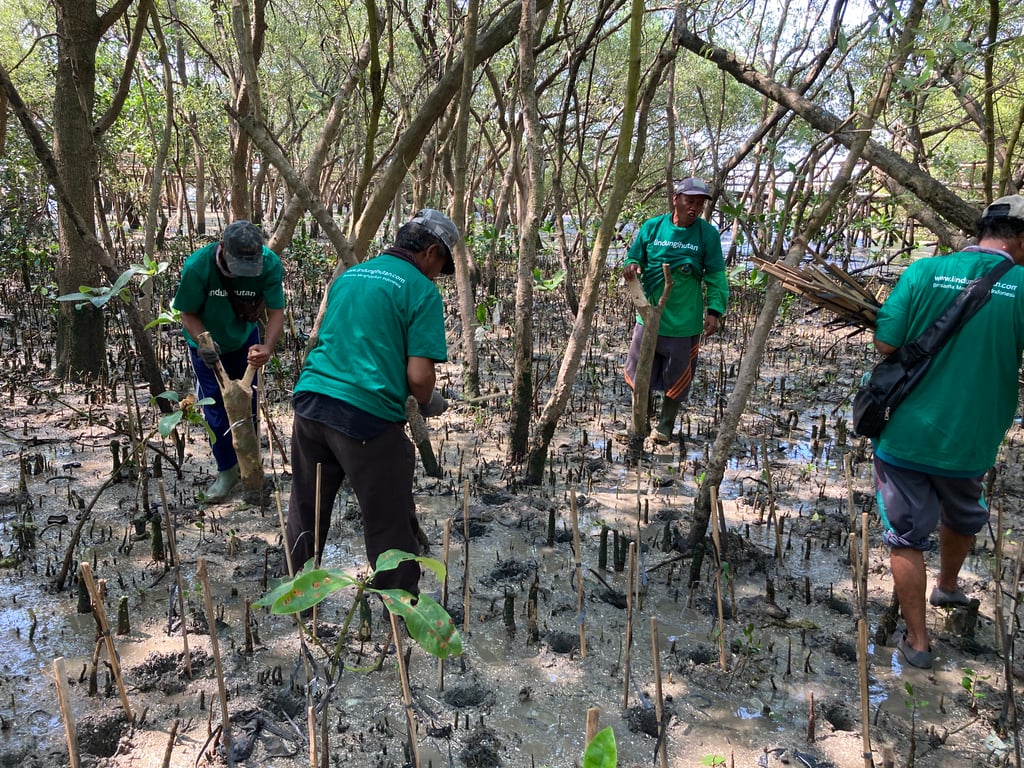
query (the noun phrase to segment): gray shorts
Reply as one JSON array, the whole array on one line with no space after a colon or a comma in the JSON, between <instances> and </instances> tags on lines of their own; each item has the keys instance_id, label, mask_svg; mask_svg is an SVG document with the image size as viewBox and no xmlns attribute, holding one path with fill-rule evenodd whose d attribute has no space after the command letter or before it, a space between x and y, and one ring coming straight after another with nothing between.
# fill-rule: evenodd
<instances>
[{"instance_id":1,"label":"gray shorts","mask_svg":"<svg viewBox=\"0 0 1024 768\"><path fill-rule=\"evenodd\" d=\"M664 392L667 397L678 402L686 402L697 365L701 337L699 335L686 337L670 337L658 335L651 375L650 390ZM634 328L624 372L625 379L631 390L634 385L640 350L645 328L642 324L637 323Z\"/></svg>"},{"instance_id":2,"label":"gray shorts","mask_svg":"<svg viewBox=\"0 0 1024 768\"><path fill-rule=\"evenodd\" d=\"M908 548L927 551L933 548L929 538L940 523L955 532L967 536L974 536L988 523L990 513L983 496L982 482L985 475L967 478L950 477L925 473L888 464L876 456L874 460L875 480L879 510L884 528L883 540L890 548Z\"/></svg>"}]
</instances>

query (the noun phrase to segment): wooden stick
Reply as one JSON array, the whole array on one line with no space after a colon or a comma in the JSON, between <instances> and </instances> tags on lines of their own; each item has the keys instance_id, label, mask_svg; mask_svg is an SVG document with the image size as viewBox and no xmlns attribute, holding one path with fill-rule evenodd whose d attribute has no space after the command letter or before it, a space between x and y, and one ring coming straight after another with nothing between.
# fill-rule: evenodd
<instances>
[{"instance_id":1,"label":"wooden stick","mask_svg":"<svg viewBox=\"0 0 1024 768\"><path fill-rule=\"evenodd\" d=\"M720 666L723 671L727 671L727 662L724 629L724 610L721 586L722 572L722 553L719 529L718 500L716 488L713 484L710 489L710 499L711 509L714 520L712 527L712 538L716 555L715 566L715 577L716 599L719 635L718 639Z\"/></svg>"},{"instance_id":2,"label":"wooden stick","mask_svg":"<svg viewBox=\"0 0 1024 768\"><path fill-rule=\"evenodd\" d=\"M170 730L161 768L170 768L170 763L176 739L177 731L180 724L180 719L176 718L173 722Z\"/></svg>"},{"instance_id":3,"label":"wooden stick","mask_svg":"<svg viewBox=\"0 0 1024 768\"><path fill-rule=\"evenodd\" d=\"M869 556L869 517L867 512L862 512L861 541L862 548L860 560L861 560L861 569L860 573L861 579L860 587L861 603L861 616L867 617L868 607L868 590Z\"/></svg>"},{"instance_id":4,"label":"wooden stick","mask_svg":"<svg viewBox=\"0 0 1024 768\"><path fill-rule=\"evenodd\" d=\"M58 704L64 724L66 741L68 749L71 768L79 768L80 761L76 730L76 725L67 685L64 657L57 657L53 663Z\"/></svg>"},{"instance_id":5,"label":"wooden stick","mask_svg":"<svg viewBox=\"0 0 1024 768\"><path fill-rule=\"evenodd\" d=\"M406 714L410 752L412 760L412 768L419 768L420 763L416 739L416 732L411 693L408 676L408 671L405 664L404 653L399 633L396 616L389 611L392 635L394 639L403 695L403 700Z\"/></svg>"},{"instance_id":6,"label":"wooden stick","mask_svg":"<svg viewBox=\"0 0 1024 768\"><path fill-rule=\"evenodd\" d=\"M663 717L663 700L662 683L660 667L660 656L657 618L653 616L650 619L652 648L653 670L655 685L655 711L658 724L659 759L661 768L667 768L667 753Z\"/></svg>"},{"instance_id":7,"label":"wooden stick","mask_svg":"<svg viewBox=\"0 0 1024 768\"><path fill-rule=\"evenodd\" d=\"M470 540L468 515L469 517L469 501L470 483L468 479L464 482L463 511L464 558L464 578L463 593L464 611L463 634L468 637L470 626Z\"/></svg>"},{"instance_id":8,"label":"wooden stick","mask_svg":"<svg viewBox=\"0 0 1024 768\"><path fill-rule=\"evenodd\" d=\"M630 688L630 668L633 621L634 587L636 567L636 542L630 542L628 553L626 604L626 632L624 645L623 708L628 708Z\"/></svg>"},{"instance_id":9,"label":"wooden stick","mask_svg":"<svg viewBox=\"0 0 1024 768\"><path fill-rule=\"evenodd\" d=\"M168 546L174 566L176 583L178 608L181 625L183 644L184 664L187 677L192 680L192 673L188 635L187 622L185 612L184 585L181 573L180 563L176 547L176 532L171 518L164 484L161 477L157 482L163 508Z\"/></svg>"},{"instance_id":10,"label":"wooden stick","mask_svg":"<svg viewBox=\"0 0 1024 768\"><path fill-rule=\"evenodd\" d=\"M596 707L590 707L586 713L585 736L585 742L588 746L599 730L599 723L600 709Z\"/></svg>"},{"instance_id":11,"label":"wooden stick","mask_svg":"<svg viewBox=\"0 0 1024 768\"><path fill-rule=\"evenodd\" d=\"M440 604L447 609L449 581L450 544L451 532L451 519L445 519L443 525L443 538L442 559L445 569L445 574L441 584L441 595ZM444 691L444 679L445 659L439 657L438 662L438 691Z\"/></svg>"},{"instance_id":12,"label":"wooden stick","mask_svg":"<svg viewBox=\"0 0 1024 768\"><path fill-rule=\"evenodd\" d=\"M858 665L860 689L863 756L865 768L873 768L870 733L870 704L868 684L867 656L868 638L867 621L863 616L857 622L858 635L857 646Z\"/></svg>"},{"instance_id":13,"label":"wooden stick","mask_svg":"<svg viewBox=\"0 0 1024 768\"><path fill-rule=\"evenodd\" d=\"M581 657L586 658L584 599L584 590L577 503L575 489L570 489L570 510L573 533L576 591L577 589L577 619Z\"/></svg>"},{"instance_id":14,"label":"wooden stick","mask_svg":"<svg viewBox=\"0 0 1024 768\"><path fill-rule=\"evenodd\" d=\"M94 612L108 655L118 689L121 702L129 721L133 720L133 715L129 702L121 671L119 659L113 639L111 635L101 595L94 580L91 567L88 562L83 561L80 565L81 572L91 599Z\"/></svg>"},{"instance_id":15,"label":"wooden stick","mask_svg":"<svg viewBox=\"0 0 1024 768\"><path fill-rule=\"evenodd\" d=\"M222 724L222 741L226 753L230 758L232 748L226 688L216 626L216 617L214 612L206 562L205 557L199 557L197 563L197 577L202 585L205 611L208 620L212 653L214 660L218 683L221 708Z\"/></svg>"},{"instance_id":16,"label":"wooden stick","mask_svg":"<svg viewBox=\"0 0 1024 768\"><path fill-rule=\"evenodd\" d=\"M314 704L307 707L307 727L309 735L309 762L310 768L318 768L316 725L316 708Z\"/></svg>"}]
</instances>

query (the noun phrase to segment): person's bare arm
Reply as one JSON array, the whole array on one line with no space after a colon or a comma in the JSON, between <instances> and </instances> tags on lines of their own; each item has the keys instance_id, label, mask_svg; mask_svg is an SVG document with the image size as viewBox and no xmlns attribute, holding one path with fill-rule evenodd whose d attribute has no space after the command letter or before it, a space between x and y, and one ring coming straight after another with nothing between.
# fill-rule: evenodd
<instances>
[{"instance_id":1,"label":"person's bare arm","mask_svg":"<svg viewBox=\"0 0 1024 768\"><path fill-rule=\"evenodd\" d=\"M419 403L424 404L430 401L436 380L435 375L435 363L432 359L421 357L409 357L407 363L407 379L410 393Z\"/></svg>"},{"instance_id":2,"label":"person's bare arm","mask_svg":"<svg viewBox=\"0 0 1024 768\"><path fill-rule=\"evenodd\" d=\"M180 319L183 326L193 340L198 340L199 336L206 332L205 326L200 317L197 313L180 312Z\"/></svg>"},{"instance_id":3,"label":"person's bare arm","mask_svg":"<svg viewBox=\"0 0 1024 768\"><path fill-rule=\"evenodd\" d=\"M256 344L249 348L247 355L247 362L255 367L259 367L267 363L273 355L278 341L283 331L284 321L284 309L268 309L265 337L262 343Z\"/></svg>"},{"instance_id":4,"label":"person's bare arm","mask_svg":"<svg viewBox=\"0 0 1024 768\"><path fill-rule=\"evenodd\" d=\"M898 348L881 341L876 336L873 341L875 347L882 355L887 356L893 354Z\"/></svg>"}]
</instances>

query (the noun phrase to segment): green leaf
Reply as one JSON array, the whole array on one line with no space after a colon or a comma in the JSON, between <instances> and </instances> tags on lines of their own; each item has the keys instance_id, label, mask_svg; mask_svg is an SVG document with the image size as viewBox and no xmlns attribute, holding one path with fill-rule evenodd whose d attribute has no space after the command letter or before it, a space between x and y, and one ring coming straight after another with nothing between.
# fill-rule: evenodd
<instances>
[{"instance_id":1,"label":"green leaf","mask_svg":"<svg viewBox=\"0 0 1024 768\"><path fill-rule=\"evenodd\" d=\"M272 613L278 615L298 613L316 605L333 592L352 586L358 586L359 582L343 571L315 568L308 571L304 570L293 578L283 582L254 604L265 607L270 607Z\"/></svg>"},{"instance_id":2,"label":"green leaf","mask_svg":"<svg viewBox=\"0 0 1024 768\"><path fill-rule=\"evenodd\" d=\"M370 591L380 595L386 607L390 612L403 618L410 635L424 650L439 659L444 659L462 654L461 637L446 610L432 598L425 594L420 594L418 598L403 590L380 590L370 589Z\"/></svg>"},{"instance_id":3,"label":"green leaf","mask_svg":"<svg viewBox=\"0 0 1024 768\"><path fill-rule=\"evenodd\" d=\"M583 768L616 768L617 762L617 750L613 728L607 727L597 733L587 746L583 759Z\"/></svg>"},{"instance_id":4,"label":"green leaf","mask_svg":"<svg viewBox=\"0 0 1024 768\"><path fill-rule=\"evenodd\" d=\"M181 420L184 414L180 409L162 417L158 423L158 432L164 437L168 437Z\"/></svg>"},{"instance_id":5,"label":"green leaf","mask_svg":"<svg viewBox=\"0 0 1024 768\"><path fill-rule=\"evenodd\" d=\"M431 571L441 582L445 577L446 573L444 565L439 561L432 558L414 555L398 549L390 549L379 555L374 569L375 573L393 570L405 561L416 561Z\"/></svg>"}]
</instances>

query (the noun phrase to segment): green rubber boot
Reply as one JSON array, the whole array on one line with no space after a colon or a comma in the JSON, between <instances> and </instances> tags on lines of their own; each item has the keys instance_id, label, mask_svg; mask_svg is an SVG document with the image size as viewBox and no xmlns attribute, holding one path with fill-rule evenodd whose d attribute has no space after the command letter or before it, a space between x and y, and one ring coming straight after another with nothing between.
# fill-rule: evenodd
<instances>
[{"instance_id":1,"label":"green rubber boot","mask_svg":"<svg viewBox=\"0 0 1024 768\"><path fill-rule=\"evenodd\" d=\"M224 501L240 480L240 469L237 464L229 469L219 472L215 481L209 486L205 492L205 502L215 503Z\"/></svg>"},{"instance_id":2,"label":"green rubber boot","mask_svg":"<svg viewBox=\"0 0 1024 768\"><path fill-rule=\"evenodd\" d=\"M652 442L663 445L671 442L673 429L676 417L680 408L680 403L666 396L663 396L660 416L657 427L652 431L651 436Z\"/></svg>"}]
</instances>

